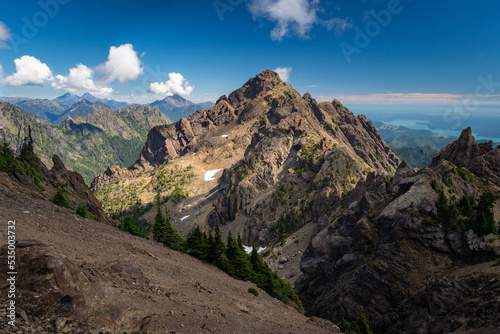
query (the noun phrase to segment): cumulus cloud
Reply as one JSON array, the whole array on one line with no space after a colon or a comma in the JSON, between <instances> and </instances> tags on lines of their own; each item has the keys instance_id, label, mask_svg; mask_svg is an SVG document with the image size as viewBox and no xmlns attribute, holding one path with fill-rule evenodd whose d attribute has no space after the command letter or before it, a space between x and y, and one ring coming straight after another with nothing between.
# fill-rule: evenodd
<instances>
[{"instance_id":1,"label":"cumulus cloud","mask_svg":"<svg viewBox=\"0 0 500 334\"><path fill-rule=\"evenodd\" d=\"M310 31L314 25L319 24L323 25L328 29L335 29L336 33L341 33L353 25L346 19L335 18L328 20L323 20L319 18L317 14L320 10L319 5L319 0L250 0L247 7L255 18L265 18L277 24L271 32L271 38L274 40L281 40L286 37L295 34L303 38L307 38Z\"/></svg>"},{"instance_id":2,"label":"cumulus cloud","mask_svg":"<svg viewBox=\"0 0 500 334\"><path fill-rule=\"evenodd\" d=\"M175 94L184 95L190 95L193 90L194 90L194 86L190 86L186 79L184 78L182 74L178 73L169 73L169 80L165 82L154 82L150 84L150 92L157 94L162 94L167 96L171 96Z\"/></svg>"},{"instance_id":3,"label":"cumulus cloud","mask_svg":"<svg viewBox=\"0 0 500 334\"><path fill-rule=\"evenodd\" d=\"M11 39L10 31L8 27L1 21L0 22L0 50L1 48L6 49L10 49L10 45L9 47L6 42L7 41Z\"/></svg>"},{"instance_id":4,"label":"cumulus cloud","mask_svg":"<svg viewBox=\"0 0 500 334\"><path fill-rule=\"evenodd\" d=\"M116 82L123 83L137 79L139 75L143 74L144 69L141 66L141 62L132 44L124 44L117 47L111 46L107 61L103 64L96 67L96 71L98 75L98 81L105 83L109 83Z\"/></svg>"},{"instance_id":5,"label":"cumulus cloud","mask_svg":"<svg viewBox=\"0 0 500 334\"><path fill-rule=\"evenodd\" d=\"M41 86L47 81L53 80L53 75L51 70L47 65L36 58L31 56L26 55L14 60L16 67L16 72L13 74L2 80L2 84L9 86L17 86L30 85Z\"/></svg>"},{"instance_id":6,"label":"cumulus cloud","mask_svg":"<svg viewBox=\"0 0 500 334\"><path fill-rule=\"evenodd\" d=\"M76 92L77 90L81 90L92 93L98 95L102 95L106 96L112 93L113 89L105 86L97 85L93 79L93 70L90 68L82 64L78 64L77 66L69 70L69 75L66 76L58 75L54 78L56 79L51 85L53 88L66 90L72 92Z\"/></svg>"},{"instance_id":7,"label":"cumulus cloud","mask_svg":"<svg viewBox=\"0 0 500 334\"><path fill-rule=\"evenodd\" d=\"M288 82L292 69L291 67L279 67L275 69L274 72L278 73L282 81Z\"/></svg>"}]
</instances>

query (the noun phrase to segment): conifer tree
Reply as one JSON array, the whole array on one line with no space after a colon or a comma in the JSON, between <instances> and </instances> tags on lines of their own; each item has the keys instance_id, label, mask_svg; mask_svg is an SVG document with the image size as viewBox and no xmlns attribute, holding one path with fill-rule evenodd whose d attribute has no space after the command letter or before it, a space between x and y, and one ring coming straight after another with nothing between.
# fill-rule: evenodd
<instances>
[{"instance_id":1,"label":"conifer tree","mask_svg":"<svg viewBox=\"0 0 500 334\"><path fill-rule=\"evenodd\" d=\"M186 252L200 259L204 260L209 257L210 247L206 234L200 230L199 226L189 234L186 241L185 248Z\"/></svg>"},{"instance_id":2,"label":"conifer tree","mask_svg":"<svg viewBox=\"0 0 500 334\"><path fill-rule=\"evenodd\" d=\"M163 237L163 244L168 247L175 250L183 250L185 241L182 236L173 225L171 220L169 208L165 205L165 220L164 218L165 225Z\"/></svg>"},{"instance_id":3,"label":"conifer tree","mask_svg":"<svg viewBox=\"0 0 500 334\"><path fill-rule=\"evenodd\" d=\"M224 242L223 242L221 233L219 225L217 224L215 228L215 234L213 248L212 253L213 251L214 256L214 260L217 260L219 256L225 254L226 248Z\"/></svg>"},{"instance_id":4,"label":"conifer tree","mask_svg":"<svg viewBox=\"0 0 500 334\"><path fill-rule=\"evenodd\" d=\"M163 217L161 206L160 195L158 194L156 198L157 212L155 218L155 220L153 226L153 238L157 241L163 243L165 234L166 234L166 227L165 220Z\"/></svg>"}]
</instances>

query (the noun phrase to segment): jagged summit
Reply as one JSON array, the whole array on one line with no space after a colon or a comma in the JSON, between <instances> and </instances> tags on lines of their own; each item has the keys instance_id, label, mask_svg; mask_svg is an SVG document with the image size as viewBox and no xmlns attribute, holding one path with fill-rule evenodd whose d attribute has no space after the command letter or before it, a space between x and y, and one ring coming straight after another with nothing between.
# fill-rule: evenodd
<instances>
[{"instance_id":1,"label":"jagged summit","mask_svg":"<svg viewBox=\"0 0 500 334\"><path fill-rule=\"evenodd\" d=\"M443 159L453 163L454 164L461 167L465 167L469 165L469 163L478 157L487 153L493 150L493 142L479 144L475 142L475 139L472 135L472 129L469 127L462 131L459 139L442 149L433 159L432 164L435 165L439 160Z\"/></svg>"},{"instance_id":2,"label":"jagged summit","mask_svg":"<svg viewBox=\"0 0 500 334\"><path fill-rule=\"evenodd\" d=\"M278 74L268 69L249 80L239 89L231 93L228 98L229 101L234 108L237 108L242 101L250 99L251 100L257 98L257 96L262 95L270 91L277 86L283 83Z\"/></svg>"},{"instance_id":3,"label":"jagged summit","mask_svg":"<svg viewBox=\"0 0 500 334\"><path fill-rule=\"evenodd\" d=\"M246 82L242 87L219 99L212 109L196 112L174 124L155 127L150 131L139 160L131 169L111 169L96 178L92 186L109 210L120 210L135 204L123 197L126 191L133 191L147 205L159 191L164 197L183 196L169 203L175 213L190 207L180 218L187 216L177 228L188 234L196 224L207 230L217 223L224 227L224 232L240 233L247 244L266 245L289 234L305 225L328 218L324 211L337 216L342 209L341 200L372 171L378 174L393 174L400 161L379 135L375 127L363 116L357 117L339 102L318 104L309 94L301 95L274 72L266 70ZM215 173L217 182L207 182L207 172ZM285 195L290 189L294 189L293 195ZM305 212L313 212L305 220ZM126 190L120 187L129 184Z\"/></svg>"},{"instance_id":4,"label":"jagged summit","mask_svg":"<svg viewBox=\"0 0 500 334\"><path fill-rule=\"evenodd\" d=\"M472 172L479 176L484 177L495 184L500 185L500 147L493 148L493 141L477 144L472 134L471 127L463 130L459 139L445 147L436 155L432 161L431 166L436 167L443 159L457 166L469 169Z\"/></svg>"}]
</instances>

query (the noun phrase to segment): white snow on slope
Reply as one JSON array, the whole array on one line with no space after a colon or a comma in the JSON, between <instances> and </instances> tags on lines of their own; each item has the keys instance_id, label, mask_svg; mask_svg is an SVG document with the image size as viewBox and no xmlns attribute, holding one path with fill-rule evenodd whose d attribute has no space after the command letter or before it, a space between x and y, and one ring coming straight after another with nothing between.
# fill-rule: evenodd
<instances>
[{"instance_id":1,"label":"white snow on slope","mask_svg":"<svg viewBox=\"0 0 500 334\"><path fill-rule=\"evenodd\" d=\"M211 181L216 179L214 177L216 173L222 170L223 169L218 169L209 171L206 172L204 177L205 181Z\"/></svg>"},{"instance_id":2,"label":"white snow on slope","mask_svg":"<svg viewBox=\"0 0 500 334\"><path fill-rule=\"evenodd\" d=\"M181 222L190 217L190 215L186 215L188 216L185 216L181 218L180 219Z\"/></svg>"},{"instance_id":3,"label":"white snow on slope","mask_svg":"<svg viewBox=\"0 0 500 334\"><path fill-rule=\"evenodd\" d=\"M244 244L243 248L244 247L246 253L249 254L252 252L253 248L254 247L249 246L245 246ZM259 247L257 251L259 253L260 253L266 249L266 247Z\"/></svg>"}]
</instances>

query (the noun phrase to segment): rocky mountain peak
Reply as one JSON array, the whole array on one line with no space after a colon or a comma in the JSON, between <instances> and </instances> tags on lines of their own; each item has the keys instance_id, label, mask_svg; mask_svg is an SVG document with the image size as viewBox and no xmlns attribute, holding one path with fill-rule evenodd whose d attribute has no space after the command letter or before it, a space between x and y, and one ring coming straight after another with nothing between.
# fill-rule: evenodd
<instances>
[{"instance_id":1,"label":"rocky mountain peak","mask_svg":"<svg viewBox=\"0 0 500 334\"><path fill-rule=\"evenodd\" d=\"M283 82L277 73L267 69L253 78L249 80L239 89L235 91L230 94L228 100L234 108L238 107L241 102L245 100L251 100L256 98L261 95L270 91L277 86L284 83Z\"/></svg>"},{"instance_id":2,"label":"rocky mountain peak","mask_svg":"<svg viewBox=\"0 0 500 334\"><path fill-rule=\"evenodd\" d=\"M472 131L470 127L463 130L458 140L450 144L441 150L434 158L431 165L435 165L439 160L444 159L458 166L463 167L468 166L471 161L478 157L487 153L493 149L493 142L479 144L475 142L475 139L472 135Z\"/></svg>"}]
</instances>

